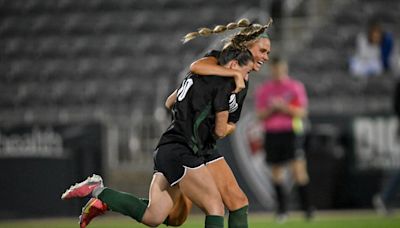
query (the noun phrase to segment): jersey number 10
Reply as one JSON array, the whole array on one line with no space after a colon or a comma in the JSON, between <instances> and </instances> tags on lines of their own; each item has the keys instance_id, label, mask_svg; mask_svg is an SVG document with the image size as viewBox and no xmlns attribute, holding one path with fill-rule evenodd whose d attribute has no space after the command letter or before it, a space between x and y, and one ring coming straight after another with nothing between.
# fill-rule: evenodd
<instances>
[{"instance_id":1,"label":"jersey number 10","mask_svg":"<svg viewBox=\"0 0 400 228\"><path fill-rule=\"evenodd\" d=\"M189 78L187 79L185 79L182 83L182 85L177 92L177 99L178 101L182 101L185 98L188 91L193 84L193 79Z\"/></svg>"}]
</instances>

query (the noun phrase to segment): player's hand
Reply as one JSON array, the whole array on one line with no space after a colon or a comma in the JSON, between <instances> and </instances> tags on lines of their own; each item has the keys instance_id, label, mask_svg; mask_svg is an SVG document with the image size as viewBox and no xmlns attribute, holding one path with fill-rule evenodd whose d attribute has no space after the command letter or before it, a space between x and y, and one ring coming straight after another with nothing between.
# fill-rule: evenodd
<instances>
[{"instance_id":1,"label":"player's hand","mask_svg":"<svg viewBox=\"0 0 400 228\"><path fill-rule=\"evenodd\" d=\"M230 122L229 124L228 122L227 128L227 132L226 136L227 136L233 133L236 129L236 124Z\"/></svg>"},{"instance_id":2,"label":"player's hand","mask_svg":"<svg viewBox=\"0 0 400 228\"><path fill-rule=\"evenodd\" d=\"M245 80L244 80L246 76L247 75L242 74L242 72L238 71L237 70L235 76L234 74L234 79L236 87L233 93L238 93L245 88Z\"/></svg>"},{"instance_id":3,"label":"player's hand","mask_svg":"<svg viewBox=\"0 0 400 228\"><path fill-rule=\"evenodd\" d=\"M274 110L282 112L285 110L286 110L287 106L286 102L282 99L278 98L273 100L271 106Z\"/></svg>"}]
</instances>

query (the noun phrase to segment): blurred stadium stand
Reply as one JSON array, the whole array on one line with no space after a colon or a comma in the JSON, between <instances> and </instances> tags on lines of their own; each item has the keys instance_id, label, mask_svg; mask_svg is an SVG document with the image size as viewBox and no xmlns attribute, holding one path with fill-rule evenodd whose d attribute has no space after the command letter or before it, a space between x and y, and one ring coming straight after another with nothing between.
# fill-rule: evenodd
<instances>
[{"instance_id":1,"label":"blurred stadium stand","mask_svg":"<svg viewBox=\"0 0 400 228\"><path fill-rule=\"evenodd\" d=\"M179 40L184 34L202 26L233 21L232 15L237 15L245 9L258 6L259 1L244 1L232 0L209 3L205 1L172 1L162 0L149 2L145 1L76 1L72 0L54 1L20 0L10 1L2 0L0 4L0 42L1 58L0 69L2 85L0 105L2 112L13 110L12 117L34 107L66 107L73 106L90 112L94 107L111 113L117 110L122 110L122 114L130 113L133 108L140 108L151 114L156 106L152 88L155 82L161 78L170 78L165 82L169 92L176 83L175 75L206 47L207 40L200 40L187 45L182 45ZM308 40L292 50L286 50L291 62L292 74L305 82L308 92L315 102L311 102L313 113L335 112L335 107L330 108L318 105L327 101L336 100L338 96L344 97L341 112L366 112L388 109L388 103L374 105L377 96L385 97L391 94L393 75L365 80L353 79L348 73L347 66L348 60L353 50L355 37L364 27L366 21L372 16L380 17L388 31L392 31L397 38L400 33L398 26L400 19L398 12L400 5L397 1L367 0L369 1L351 0L344 4L324 3L330 7L326 14L318 15L323 23L316 27L310 26L304 19L307 15L297 20L306 23L295 30L293 26L286 30L288 35L295 35L295 40L307 33ZM287 41L288 37L275 41L274 45L278 46ZM225 8L225 3L235 7ZM146 102L138 101L146 97ZM372 102L359 102L366 99Z\"/></svg>"},{"instance_id":2,"label":"blurred stadium stand","mask_svg":"<svg viewBox=\"0 0 400 228\"><path fill-rule=\"evenodd\" d=\"M218 22L227 22L232 19L232 13L256 5L256 3L233 0L209 3L202 1L97 1L76 1L72 0L62 1L17 1L0 1L1 20L0 25L1 64L0 69L2 85L8 89L2 89L2 100L0 104L2 111L11 110L25 111L33 107L63 107L76 106L83 110L91 110L94 106L109 111L115 111L115 104L123 110L122 114L129 114L132 109L139 108L151 113L155 107L153 98L155 82L161 78L169 78L166 85L170 90L177 80L175 76L183 68L182 59L187 56L192 56L204 47L200 43L186 47L181 44L180 39L186 33L203 25ZM143 107L136 105L139 99L146 99ZM231 8L222 8L223 4L231 4L236 6Z\"/></svg>"},{"instance_id":3,"label":"blurred stadium stand","mask_svg":"<svg viewBox=\"0 0 400 228\"><path fill-rule=\"evenodd\" d=\"M354 52L356 37L358 33L365 31L366 25L369 19L374 18L378 18L382 23L385 30L391 32L396 38L397 43L400 36L400 16L398 12L400 9L400 2L389 0L369 0L365 1L359 0L351 0L349 1L332 1L332 7L323 19L323 24L317 28L311 30L310 38L301 49L289 56L291 63L291 74L304 82L311 99L311 109L310 113L319 114L328 114L333 113L354 115L356 114L379 113L392 112L391 98L394 88L393 84L397 79L397 75L393 73L389 73L380 77L372 77L365 79L358 79L353 77L349 74L348 65L349 60ZM336 2L340 2L340 4L333 4Z\"/></svg>"}]
</instances>

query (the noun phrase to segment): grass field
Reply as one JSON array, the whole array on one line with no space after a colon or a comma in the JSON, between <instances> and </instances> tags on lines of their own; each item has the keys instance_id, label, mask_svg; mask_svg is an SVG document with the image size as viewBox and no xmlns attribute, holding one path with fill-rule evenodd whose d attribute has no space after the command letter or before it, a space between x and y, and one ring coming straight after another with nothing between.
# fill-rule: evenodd
<instances>
[{"instance_id":1,"label":"grass field","mask_svg":"<svg viewBox=\"0 0 400 228\"><path fill-rule=\"evenodd\" d=\"M319 212L316 217L312 222L306 222L297 214L292 215L286 223L282 224L275 223L271 214L252 214L249 219L251 228L325 228L400 228L400 213L389 217L382 217L377 215L372 211L342 211L340 212ZM58 219L49 219L23 220L19 221L15 220L5 221L0 221L0 228L75 228L79 227L76 218L60 218ZM93 221L88 227L95 228L141 228L146 227L126 217L116 216L106 216ZM183 227L188 228L203 228L203 216L199 215L192 215ZM165 227L164 225L159 227Z\"/></svg>"}]
</instances>

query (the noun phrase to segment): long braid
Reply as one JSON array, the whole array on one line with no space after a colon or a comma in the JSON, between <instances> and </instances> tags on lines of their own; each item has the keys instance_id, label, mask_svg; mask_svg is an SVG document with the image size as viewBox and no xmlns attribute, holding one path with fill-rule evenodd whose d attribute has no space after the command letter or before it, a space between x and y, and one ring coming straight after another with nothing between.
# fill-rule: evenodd
<instances>
[{"instance_id":1,"label":"long braid","mask_svg":"<svg viewBox=\"0 0 400 228\"><path fill-rule=\"evenodd\" d=\"M263 25L259 24L251 24L249 20L244 18L236 22L230 23L225 26L223 25L218 25L213 28L215 29L203 28L200 29L196 32L188 33L183 39L183 44L191 40L200 36L208 36L214 34L222 33L229 30L233 30L239 28L243 28L242 30L232 37L228 43L224 46L226 47L231 45L238 49L244 50L249 42L253 41L260 37L268 38L269 37L266 31L271 25L273 21L271 17L268 21L267 24Z\"/></svg>"},{"instance_id":2,"label":"long braid","mask_svg":"<svg viewBox=\"0 0 400 228\"><path fill-rule=\"evenodd\" d=\"M248 43L249 42L254 40L261 36L261 35L265 33L266 29L269 28L273 21L271 17L266 25L254 24L252 24L246 28L245 28L233 37L230 42L229 45L233 45L235 47L240 49L244 49ZM269 36L265 34L265 38Z\"/></svg>"},{"instance_id":3,"label":"long braid","mask_svg":"<svg viewBox=\"0 0 400 228\"><path fill-rule=\"evenodd\" d=\"M182 40L184 44L185 43L191 40L200 36L208 36L212 34L215 34L222 33L229 30L233 30L239 28L245 28L251 25L250 21L248 19L245 18L241 19L237 22L233 22L229 23L226 25L218 25L213 28L214 29L206 28L200 28L197 32L193 32L186 34Z\"/></svg>"}]
</instances>

